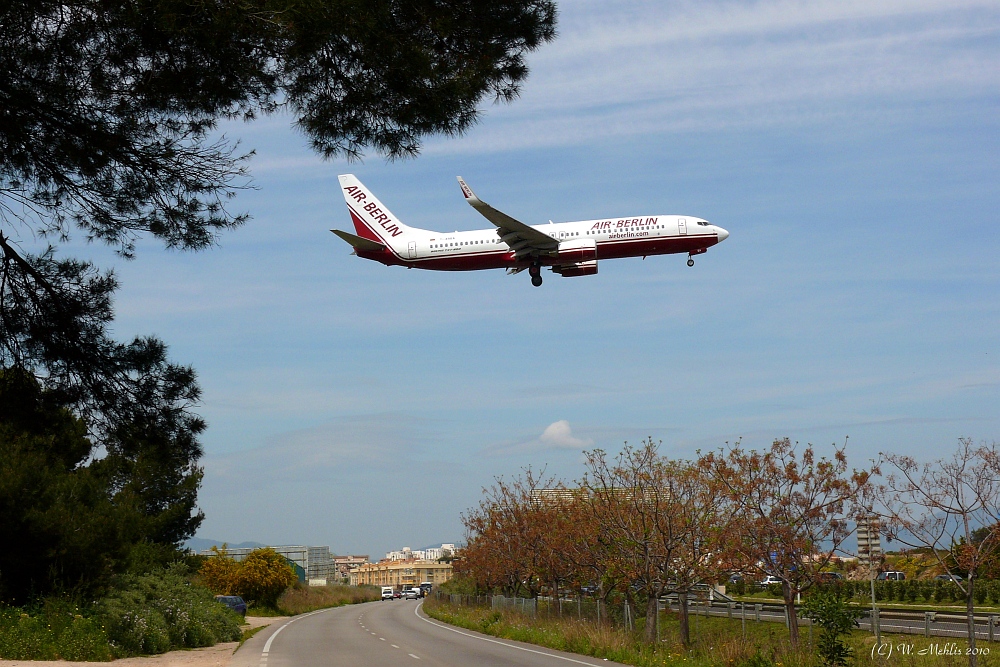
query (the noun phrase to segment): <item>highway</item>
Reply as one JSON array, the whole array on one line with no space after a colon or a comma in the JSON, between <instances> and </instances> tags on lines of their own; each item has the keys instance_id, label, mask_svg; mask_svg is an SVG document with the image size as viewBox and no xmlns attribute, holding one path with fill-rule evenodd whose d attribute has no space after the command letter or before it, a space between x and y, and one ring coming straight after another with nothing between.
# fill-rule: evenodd
<instances>
[{"instance_id":1,"label":"highway","mask_svg":"<svg viewBox=\"0 0 1000 667\"><path fill-rule=\"evenodd\" d=\"M414 667L465 667L472 664L478 667L572 667L576 665L605 666L621 664L600 659L557 651L529 644L497 638L444 624L422 614L422 601L395 600L352 605L319 611L275 622L246 642L234 656L230 667L329 667L333 666L372 667L407 665Z\"/></svg>"}]
</instances>

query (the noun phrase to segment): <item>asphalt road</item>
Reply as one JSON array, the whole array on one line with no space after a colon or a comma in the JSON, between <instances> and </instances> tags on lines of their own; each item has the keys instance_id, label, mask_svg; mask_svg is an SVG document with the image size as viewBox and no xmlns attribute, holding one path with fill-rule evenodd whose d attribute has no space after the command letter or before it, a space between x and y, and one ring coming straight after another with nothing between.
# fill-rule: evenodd
<instances>
[{"instance_id":1,"label":"asphalt road","mask_svg":"<svg viewBox=\"0 0 1000 667\"><path fill-rule=\"evenodd\" d=\"M409 665L413 667L507 667L570 667L574 665L605 666L621 664L604 660L557 651L510 640L503 640L441 623L422 614L422 601L395 600L354 605L314 612L273 624L246 642L234 656L231 667L331 667L335 666L370 667Z\"/></svg>"}]
</instances>

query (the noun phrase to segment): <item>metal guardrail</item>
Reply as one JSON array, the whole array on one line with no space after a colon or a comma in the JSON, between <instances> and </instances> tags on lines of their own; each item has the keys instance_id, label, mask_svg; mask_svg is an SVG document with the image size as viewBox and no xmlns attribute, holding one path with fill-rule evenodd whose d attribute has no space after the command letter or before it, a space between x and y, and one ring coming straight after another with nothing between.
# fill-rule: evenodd
<instances>
[{"instance_id":1,"label":"metal guardrail","mask_svg":"<svg viewBox=\"0 0 1000 667\"><path fill-rule=\"evenodd\" d=\"M868 609L858 623L861 628L874 633L878 631L893 634L912 634L960 638L968 638L967 620L965 615L925 610L906 611L878 609L873 619L872 610ZM722 603L691 600L688 608L692 613L716 616L725 616L758 622L779 622L790 623L783 604L730 602ZM975 614L974 619L976 640L1000 641L1000 614ZM810 619L798 617L797 621L800 626L813 625ZM670 607L677 607L675 602Z\"/></svg>"}]
</instances>

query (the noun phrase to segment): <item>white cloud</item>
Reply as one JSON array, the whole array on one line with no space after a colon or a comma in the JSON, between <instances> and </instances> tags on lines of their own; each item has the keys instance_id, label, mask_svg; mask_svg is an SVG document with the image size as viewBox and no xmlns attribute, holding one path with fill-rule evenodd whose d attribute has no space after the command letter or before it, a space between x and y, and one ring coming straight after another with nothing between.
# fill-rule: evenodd
<instances>
[{"instance_id":1,"label":"white cloud","mask_svg":"<svg viewBox=\"0 0 1000 667\"><path fill-rule=\"evenodd\" d=\"M635 0L619 3L574 2L561 7L560 36L528 59L532 71L521 98L513 105L488 108L484 122L462 141L436 139L428 144L427 153L448 153L592 143L596 140L681 131L826 122L832 117L903 113L936 100L946 105L961 97L988 98L1000 89L995 38L1000 29L1000 12L995 4L974 0L952 2L897 0L877 3L849 0L802 2L795 0L765 0L754 3L664 3Z\"/></svg>"},{"instance_id":2,"label":"white cloud","mask_svg":"<svg viewBox=\"0 0 1000 667\"><path fill-rule=\"evenodd\" d=\"M559 420L546 427L540 436L532 440L514 443L501 443L487 448L487 452L493 455L501 456L549 450L567 450L580 451L594 445L594 441L589 438L581 438L574 435L568 420Z\"/></svg>"},{"instance_id":3,"label":"white cloud","mask_svg":"<svg viewBox=\"0 0 1000 667\"><path fill-rule=\"evenodd\" d=\"M593 441L589 439L582 439L573 435L569 422L566 420L559 420L549 425L538 439L539 443L546 447L552 448L569 449L578 450L592 445Z\"/></svg>"}]
</instances>

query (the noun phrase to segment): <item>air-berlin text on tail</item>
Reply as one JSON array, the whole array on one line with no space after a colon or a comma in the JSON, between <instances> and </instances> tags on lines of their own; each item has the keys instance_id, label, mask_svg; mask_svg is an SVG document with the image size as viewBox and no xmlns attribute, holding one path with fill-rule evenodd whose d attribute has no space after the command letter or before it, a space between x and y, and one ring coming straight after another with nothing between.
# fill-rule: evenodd
<instances>
[{"instance_id":1,"label":"air-berlin text on tail","mask_svg":"<svg viewBox=\"0 0 1000 667\"><path fill-rule=\"evenodd\" d=\"M611 228L626 228L636 226L644 226L657 224L658 217L622 219L615 221L610 220L597 222L592 225L591 230Z\"/></svg>"},{"instance_id":2,"label":"air-berlin text on tail","mask_svg":"<svg viewBox=\"0 0 1000 667\"><path fill-rule=\"evenodd\" d=\"M382 211L375 202L369 202L363 206L363 210L368 212L373 222L379 225L394 237L403 234L399 227L391 222L391 218ZM366 194L357 186L354 185L343 188L350 198L355 200L360 204L364 202L367 198Z\"/></svg>"}]
</instances>

